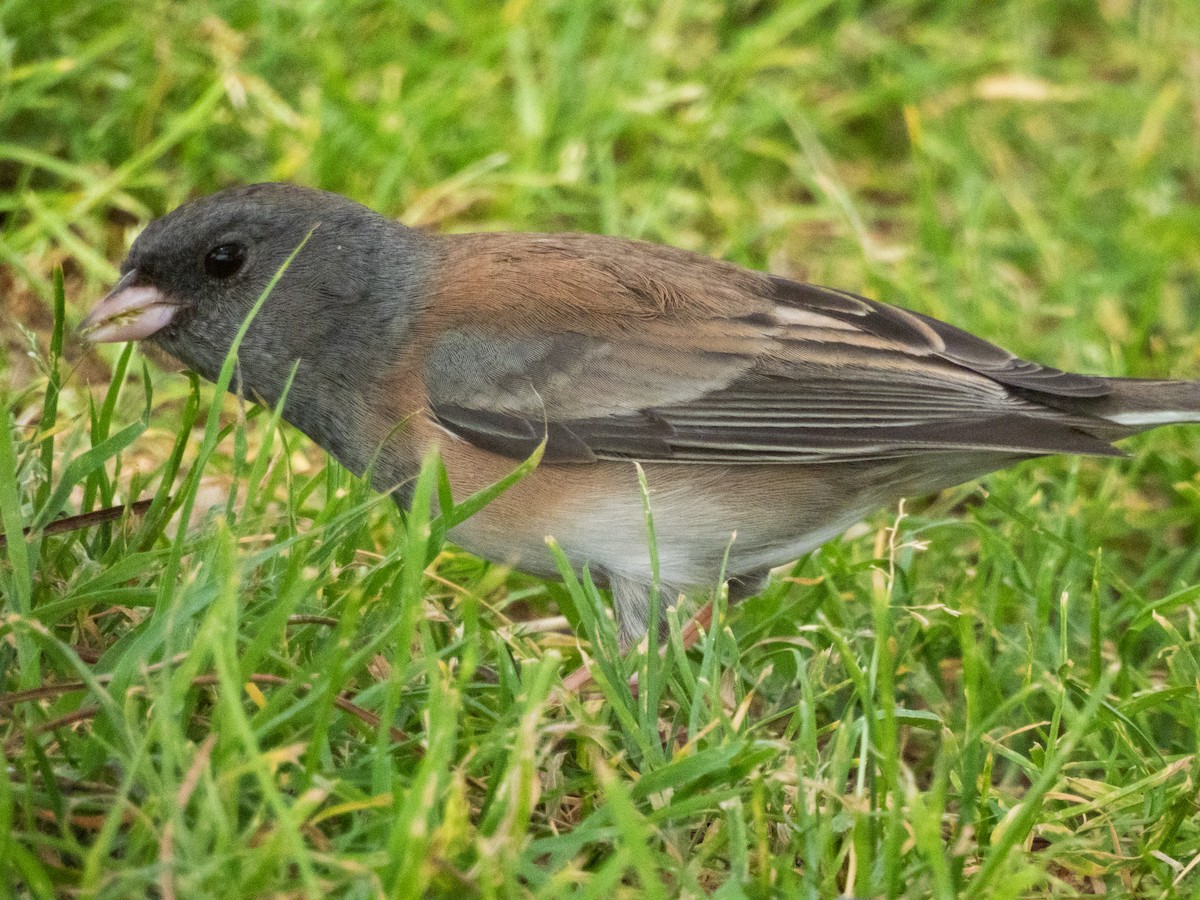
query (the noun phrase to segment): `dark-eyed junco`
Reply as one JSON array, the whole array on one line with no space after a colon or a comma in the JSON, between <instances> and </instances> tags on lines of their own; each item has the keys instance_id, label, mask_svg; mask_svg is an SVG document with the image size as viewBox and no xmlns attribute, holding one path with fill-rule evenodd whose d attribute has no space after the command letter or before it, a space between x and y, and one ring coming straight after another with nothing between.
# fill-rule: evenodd
<instances>
[{"instance_id":1,"label":"dark-eyed junco","mask_svg":"<svg viewBox=\"0 0 1200 900\"><path fill-rule=\"evenodd\" d=\"M356 473L374 460L374 486L387 490L411 480L431 446L439 448L457 497L502 479L546 438L545 458L537 469L451 533L455 542L475 553L547 577L557 572L544 538L554 535L569 559L611 586L622 637L628 641L645 633L651 566L635 460L645 468L665 590L715 586L725 558L734 597L755 591L770 568L793 560L845 529L875 507L958 483L1026 458L1057 453L1120 455L1110 442L1164 423L1200 420L1200 384L1076 375L1030 363L949 324L849 293L752 271L669 247L599 235L485 233L441 236L407 228L341 196L282 183L234 188L188 204L148 226L132 246L119 282L82 323L93 342L148 339L210 379L215 377L243 320L288 255L313 232L255 317L237 356L243 389L274 405L299 360L284 416Z\"/></svg>"}]
</instances>

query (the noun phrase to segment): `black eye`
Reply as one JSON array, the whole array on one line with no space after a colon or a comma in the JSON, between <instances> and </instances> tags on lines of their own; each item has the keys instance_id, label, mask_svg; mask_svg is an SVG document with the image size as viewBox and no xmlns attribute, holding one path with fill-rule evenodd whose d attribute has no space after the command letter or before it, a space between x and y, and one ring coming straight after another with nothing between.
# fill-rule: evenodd
<instances>
[{"instance_id":1,"label":"black eye","mask_svg":"<svg viewBox=\"0 0 1200 900\"><path fill-rule=\"evenodd\" d=\"M225 243L212 248L206 255L204 261L204 269L209 276L218 279L227 279L232 277L240 271L246 260L247 254L245 246L239 243Z\"/></svg>"}]
</instances>

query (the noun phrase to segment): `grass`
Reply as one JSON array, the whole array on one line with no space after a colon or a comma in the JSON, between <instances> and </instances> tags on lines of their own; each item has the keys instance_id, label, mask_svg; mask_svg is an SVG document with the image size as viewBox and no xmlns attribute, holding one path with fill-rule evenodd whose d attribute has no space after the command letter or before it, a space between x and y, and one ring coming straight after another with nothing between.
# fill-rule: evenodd
<instances>
[{"instance_id":1,"label":"grass","mask_svg":"<svg viewBox=\"0 0 1200 900\"><path fill-rule=\"evenodd\" d=\"M1200 376L1200 9L1185 0L968 4L901 2L432 3L178 4L10 0L0 5L0 316L0 523L0 691L0 884L22 896L974 896L1200 897L1200 640L1200 429L1168 428L1128 442L1128 461L1045 459L877 516L777 576L765 594L728 611L696 652L671 641L663 658L617 658L601 597L584 577L550 585L478 561L442 542L446 518L429 517L440 474L431 463L405 517L264 410L239 404L126 348L86 349L69 330L106 286L139 224L187 199L232 183L285 178L345 193L408 222L443 229L585 230L648 238L910 305L1063 368L1126 375ZM565 695L557 685L585 651L596 663L598 695ZM138 501L137 512L84 528L70 517ZM624 679L637 669L644 689L633 697Z\"/></svg>"}]
</instances>

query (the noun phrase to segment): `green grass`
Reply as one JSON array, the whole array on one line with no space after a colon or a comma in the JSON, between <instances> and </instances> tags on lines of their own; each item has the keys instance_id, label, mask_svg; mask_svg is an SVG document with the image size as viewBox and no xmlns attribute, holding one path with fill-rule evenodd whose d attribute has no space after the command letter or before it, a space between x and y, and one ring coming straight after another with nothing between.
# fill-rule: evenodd
<instances>
[{"instance_id":1,"label":"green grass","mask_svg":"<svg viewBox=\"0 0 1200 900\"><path fill-rule=\"evenodd\" d=\"M585 230L648 238L901 303L954 322L1040 361L1105 374L1200 376L1200 8L1186 0L1004 3L616 2L193 4L12 0L0 4L0 392L8 423L0 432L0 742L0 889L28 896L834 896L1200 896L1200 429L1168 428L1129 442L1130 460L1042 460L877 516L775 578L765 594L729 611L698 650L620 660L598 594L586 579L550 585L483 563L441 542L448 519L428 517L440 473L427 466L410 515L349 476L268 411L242 406L125 348L87 349L69 330L107 286L138 225L187 199L233 183L285 178L345 193L408 222L446 229ZM595 661L600 693L569 697L557 686L584 651ZM54 521L137 500L138 513L79 529Z\"/></svg>"}]
</instances>

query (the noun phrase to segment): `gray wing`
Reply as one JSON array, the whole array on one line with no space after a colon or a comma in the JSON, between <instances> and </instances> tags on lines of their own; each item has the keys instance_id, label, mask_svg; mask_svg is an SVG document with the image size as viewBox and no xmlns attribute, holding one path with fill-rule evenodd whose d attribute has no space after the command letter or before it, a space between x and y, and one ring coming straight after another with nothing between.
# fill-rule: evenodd
<instances>
[{"instance_id":1,"label":"gray wing","mask_svg":"<svg viewBox=\"0 0 1200 900\"><path fill-rule=\"evenodd\" d=\"M514 458L524 458L545 438L547 461L576 462L616 459L689 463L805 463L902 457L932 451L996 451L1018 455L1065 453L1117 455L1121 453L1088 429L1087 403L1112 393L1106 379L1068 373L1024 361L998 347L937 320L851 294L774 277L762 279L766 289L733 315L704 314L650 317L631 323L618 342L587 333L500 335L477 328L457 328L431 349L426 372L433 414L447 431L482 448Z\"/></svg>"}]
</instances>

